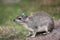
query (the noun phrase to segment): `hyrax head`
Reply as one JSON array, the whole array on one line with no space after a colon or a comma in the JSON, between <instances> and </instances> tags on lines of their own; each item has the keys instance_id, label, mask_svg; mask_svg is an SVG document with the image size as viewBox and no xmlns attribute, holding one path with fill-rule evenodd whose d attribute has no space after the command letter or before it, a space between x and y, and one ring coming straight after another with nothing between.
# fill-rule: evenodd
<instances>
[{"instance_id":1,"label":"hyrax head","mask_svg":"<svg viewBox=\"0 0 60 40\"><path fill-rule=\"evenodd\" d=\"M17 17L12 21L14 21L18 23L24 23L24 22L28 16L27 16L23 13Z\"/></svg>"}]
</instances>

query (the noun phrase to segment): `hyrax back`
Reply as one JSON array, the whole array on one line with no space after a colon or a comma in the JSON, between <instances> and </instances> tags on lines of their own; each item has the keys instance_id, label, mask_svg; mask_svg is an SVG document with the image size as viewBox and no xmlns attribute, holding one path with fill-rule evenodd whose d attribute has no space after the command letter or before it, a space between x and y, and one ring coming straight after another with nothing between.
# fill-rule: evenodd
<instances>
[{"instance_id":1,"label":"hyrax back","mask_svg":"<svg viewBox=\"0 0 60 40\"><path fill-rule=\"evenodd\" d=\"M35 36L37 32L41 32L46 31L46 33L48 33L53 30L54 26L54 22L52 17L47 13L43 12L36 12L31 15L29 16L24 15L24 14L17 17L15 20L17 23L22 23L27 30L28 28L29 32L30 30L29 35L33 34L32 35L31 37L35 37Z\"/></svg>"}]
</instances>

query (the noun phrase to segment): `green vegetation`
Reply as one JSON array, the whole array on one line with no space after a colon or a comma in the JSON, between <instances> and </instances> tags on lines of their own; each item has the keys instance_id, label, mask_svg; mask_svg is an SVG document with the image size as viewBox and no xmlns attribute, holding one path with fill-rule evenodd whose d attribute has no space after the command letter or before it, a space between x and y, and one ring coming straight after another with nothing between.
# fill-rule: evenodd
<instances>
[{"instance_id":1,"label":"green vegetation","mask_svg":"<svg viewBox=\"0 0 60 40\"><path fill-rule=\"evenodd\" d=\"M16 28L16 29L24 34L20 35L23 37L19 40L24 40L27 33L27 30L21 25L17 24L14 22L13 21L14 18L24 12L27 16L28 15L32 12L39 11L44 11L50 13L55 19L59 19L60 17L60 13L59 15L60 11L60 6L58 5L45 5L39 4L34 2L34 0L23 0L19 3L15 3L11 4L0 3L0 27L6 27L4 28L12 27ZM1 39L0 38L0 40L1 40Z\"/></svg>"}]
</instances>

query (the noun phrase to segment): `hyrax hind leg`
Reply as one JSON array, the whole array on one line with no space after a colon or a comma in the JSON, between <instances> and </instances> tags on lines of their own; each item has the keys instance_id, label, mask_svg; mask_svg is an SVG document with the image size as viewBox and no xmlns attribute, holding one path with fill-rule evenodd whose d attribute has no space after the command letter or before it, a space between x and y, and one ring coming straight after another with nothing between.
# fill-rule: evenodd
<instances>
[{"instance_id":1,"label":"hyrax hind leg","mask_svg":"<svg viewBox=\"0 0 60 40\"><path fill-rule=\"evenodd\" d=\"M48 26L46 26L45 29L46 32L42 34L46 34L50 33L49 28L48 30Z\"/></svg>"},{"instance_id":2,"label":"hyrax hind leg","mask_svg":"<svg viewBox=\"0 0 60 40\"><path fill-rule=\"evenodd\" d=\"M36 32L32 31L31 30L27 36L28 37L35 37L36 36Z\"/></svg>"}]
</instances>

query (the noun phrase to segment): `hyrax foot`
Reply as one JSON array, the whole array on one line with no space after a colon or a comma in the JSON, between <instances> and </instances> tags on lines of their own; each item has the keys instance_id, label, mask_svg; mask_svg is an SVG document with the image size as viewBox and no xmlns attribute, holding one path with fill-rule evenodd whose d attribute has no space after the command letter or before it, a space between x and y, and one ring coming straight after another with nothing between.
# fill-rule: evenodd
<instances>
[{"instance_id":1,"label":"hyrax foot","mask_svg":"<svg viewBox=\"0 0 60 40\"><path fill-rule=\"evenodd\" d=\"M33 32L33 35L30 37L35 37L36 36L36 32Z\"/></svg>"},{"instance_id":2,"label":"hyrax foot","mask_svg":"<svg viewBox=\"0 0 60 40\"><path fill-rule=\"evenodd\" d=\"M28 35L25 35L28 37L32 35L32 33L30 31Z\"/></svg>"},{"instance_id":3,"label":"hyrax foot","mask_svg":"<svg viewBox=\"0 0 60 40\"><path fill-rule=\"evenodd\" d=\"M44 34L49 34L51 32L47 31L45 31L47 32L42 34L46 35Z\"/></svg>"},{"instance_id":4,"label":"hyrax foot","mask_svg":"<svg viewBox=\"0 0 60 40\"><path fill-rule=\"evenodd\" d=\"M29 35L25 35L28 37L29 37L33 34L27 34Z\"/></svg>"},{"instance_id":5,"label":"hyrax foot","mask_svg":"<svg viewBox=\"0 0 60 40\"><path fill-rule=\"evenodd\" d=\"M29 35L29 34L25 36L27 37L31 36Z\"/></svg>"},{"instance_id":6,"label":"hyrax foot","mask_svg":"<svg viewBox=\"0 0 60 40\"><path fill-rule=\"evenodd\" d=\"M30 36L33 37L35 37L35 35Z\"/></svg>"}]
</instances>

